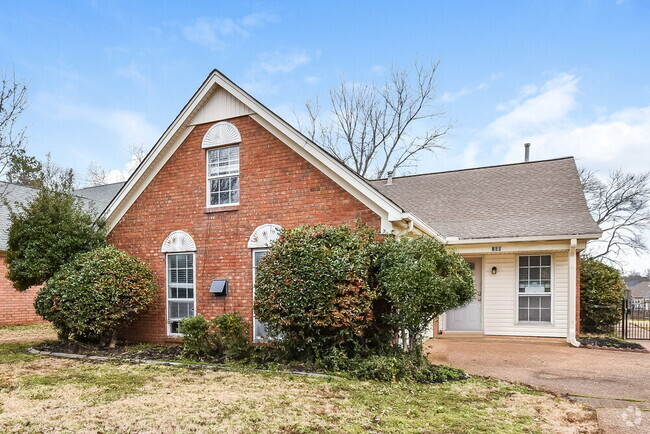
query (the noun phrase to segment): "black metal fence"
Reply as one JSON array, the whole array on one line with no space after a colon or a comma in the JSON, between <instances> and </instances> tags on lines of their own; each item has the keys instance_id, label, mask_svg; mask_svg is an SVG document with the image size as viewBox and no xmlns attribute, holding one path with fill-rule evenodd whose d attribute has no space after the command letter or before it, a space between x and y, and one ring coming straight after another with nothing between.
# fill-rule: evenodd
<instances>
[{"instance_id":1,"label":"black metal fence","mask_svg":"<svg viewBox=\"0 0 650 434\"><path fill-rule=\"evenodd\" d=\"M622 302L622 314L621 321L617 327L617 332L618 336L624 339L639 340L650 340L650 299L624 299Z\"/></svg>"}]
</instances>

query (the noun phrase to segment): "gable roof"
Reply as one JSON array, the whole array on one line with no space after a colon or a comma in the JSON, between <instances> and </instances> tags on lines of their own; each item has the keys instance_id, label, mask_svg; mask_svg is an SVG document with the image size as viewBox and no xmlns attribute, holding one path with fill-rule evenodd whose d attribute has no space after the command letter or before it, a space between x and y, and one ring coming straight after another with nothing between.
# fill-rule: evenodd
<instances>
[{"instance_id":1,"label":"gable roof","mask_svg":"<svg viewBox=\"0 0 650 434\"><path fill-rule=\"evenodd\" d=\"M79 197L90 200L94 205L96 209L99 213L102 213L124 184L124 182L113 183L104 185L88 187L75 190L74 194Z\"/></svg>"},{"instance_id":2,"label":"gable roof","mask_svg":"<svg viewBox=\"0 0 650 434\"><path fill-rule=\"evenodd\" d=\"M650 299L650 281L643 281L629 287L630 292L632 297L637 299L641 298L645 298Z\"/></svg>"},{"instance_id":3,"label":"gable roof","mask_svg":"<svg viewBox=\"0 0 650 434\"><path fill-rule=\"evenodd\" d=\"M574 159L570 157L549 160L392 178L392 185L388 185L385 179L370 182L376 189L421 219L448 239L470 240L558 236L575 236L579 238L598 238L601 231L589 213Z\"/></svg>"},{"instance_id":4,"label":"gable roof","mask_svg":"<svg viewBox=\"0 0 650 434\"><path fill-rule=\"evenodd\" d=\"M103 215L106 219L109 231L115 226L162 167L189 134L197 118L202 122L215 122L246 113L301 156L380 216L382 220L382 229L390 231L390 221L402 220L405 215L401 207L377 191L364 179L347 167L332 155L313 142L234 83L215 68L210 74L159 139L142 162L106 208ZM212 97L224 99L227 94L233 98L230 102L232 111L218 109L210 102ZM434 232L422 223L422 229L429 234Z\"/></svg>"},{"instance_id":5,"label":"gable roof","mask_svg":"<svg viewBox=\"0 0 650 434\"><path fill-rule=\"evenodd\" d=\"M11 205L17 203L22 204L26 204L32 200L38 193L38 189L32 187L0 181L0 191L4 194L3 201L0 201L0 251L4 251L7 249L8 235L8 231L11 225L9 209L5 204L5 200ZM74 195L82 199L87 208L94 208L97 212L101 213L124 183L117 183L80 189L73 191Z\"/></svg>"}]
</instances>

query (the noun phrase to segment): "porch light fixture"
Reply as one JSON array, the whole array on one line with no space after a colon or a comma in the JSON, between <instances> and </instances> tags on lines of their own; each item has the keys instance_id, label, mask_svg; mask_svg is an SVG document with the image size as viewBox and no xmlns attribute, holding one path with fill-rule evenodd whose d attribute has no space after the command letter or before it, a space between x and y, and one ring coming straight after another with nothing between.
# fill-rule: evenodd
<instances>
[{"instance_id":1,"label":"porch light fixture","mask_svg":"<svg viewBox=\"0 0 650 434\"><path fill-rule=\"evenodd\" d=\"M497 273L497 267L495 266L494 265L491 269L491 273L494 275L498 274Z\"/></svg>"},{"instance_id":2,"label":"porch light fixture","mask_svg":"<svg viewBox=\"0 0 650 434\"><path fill-rule=\"evenodd\" d=\"M226 296L228 293L228 279L218 279L213 280L211 284L209 292L217 296Z\"/></svg>"}]
</instances>

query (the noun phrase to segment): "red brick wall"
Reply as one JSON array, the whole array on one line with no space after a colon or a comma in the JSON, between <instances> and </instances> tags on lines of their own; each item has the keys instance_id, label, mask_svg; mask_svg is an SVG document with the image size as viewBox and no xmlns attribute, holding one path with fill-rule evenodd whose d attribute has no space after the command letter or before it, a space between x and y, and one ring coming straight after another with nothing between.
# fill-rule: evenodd
<instances>
[{"instance_id":1,"label":"red brick wall","mask_svg":"<svg viewBox=\"0 0 650 434\"><path fill-rule=\"evenodd\" d=\"M162 242L173 230L183 230L192 236L197 246L196 259L196 273L197 313L209 317L226 312L238 312L252 321L252 252L247 247L248 238L258 225L273 223L288 228L306 224L329 224L354 223L357 219L379 228L379 217L248 116L230 120L240 131L242 138L240 149L240 205L217 212L206 212L206 151L201 148L202 138L211 124L199 125L190 134L108 236L110 242L149 263L158 278L159 292L155 307L131 325L125 334L126 338L143 341L165 341L166 337L165 255L160 251ZM210 282L217 277L230 279L230 294L225 297L216 297L208 293Z\"/></svg>"},{"instance_id":2,"label":"red brick wall","mask_svg":"<svg viewBox=\"0 0 650 434\"><path fill-rule=\"evenodd\" d=\"M7 267L5 263L6 254L0 252L0 326L8 325L27 324L43 322L42 318L36 314L33 305L33 300L40 287L31 288L24 292L20 292L14 289L11 282L5 277L7 273Z\"/></svg>"}]
</instances>

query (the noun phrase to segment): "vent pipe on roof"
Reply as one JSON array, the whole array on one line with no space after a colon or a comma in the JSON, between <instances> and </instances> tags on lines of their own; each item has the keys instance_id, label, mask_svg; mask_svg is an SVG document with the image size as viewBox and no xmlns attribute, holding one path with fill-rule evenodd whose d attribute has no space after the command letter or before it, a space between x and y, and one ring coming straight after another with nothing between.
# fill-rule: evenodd
<instances>
[{"instance_id":1,"label":"vent pipe on roof","mask_svg":"<svg viewBox=\"0 0 650 434\"><path fill-rule=\"evenodd\" d=\"M524 144L525 150L525 162L529 162L530 158L530 143L526 143Z\"/></svg>"},{"instance_id":2,"label":"vent pipe on roof","mask_svg":"<svg viewBox=\"0 0 650 434\"><path fill-rule=\"evenodd\" d=\"M387 175L386 185L392 185L393 183L393 171L388 171L387 173L388 177Z\"/></svg>"}]
</instances>

